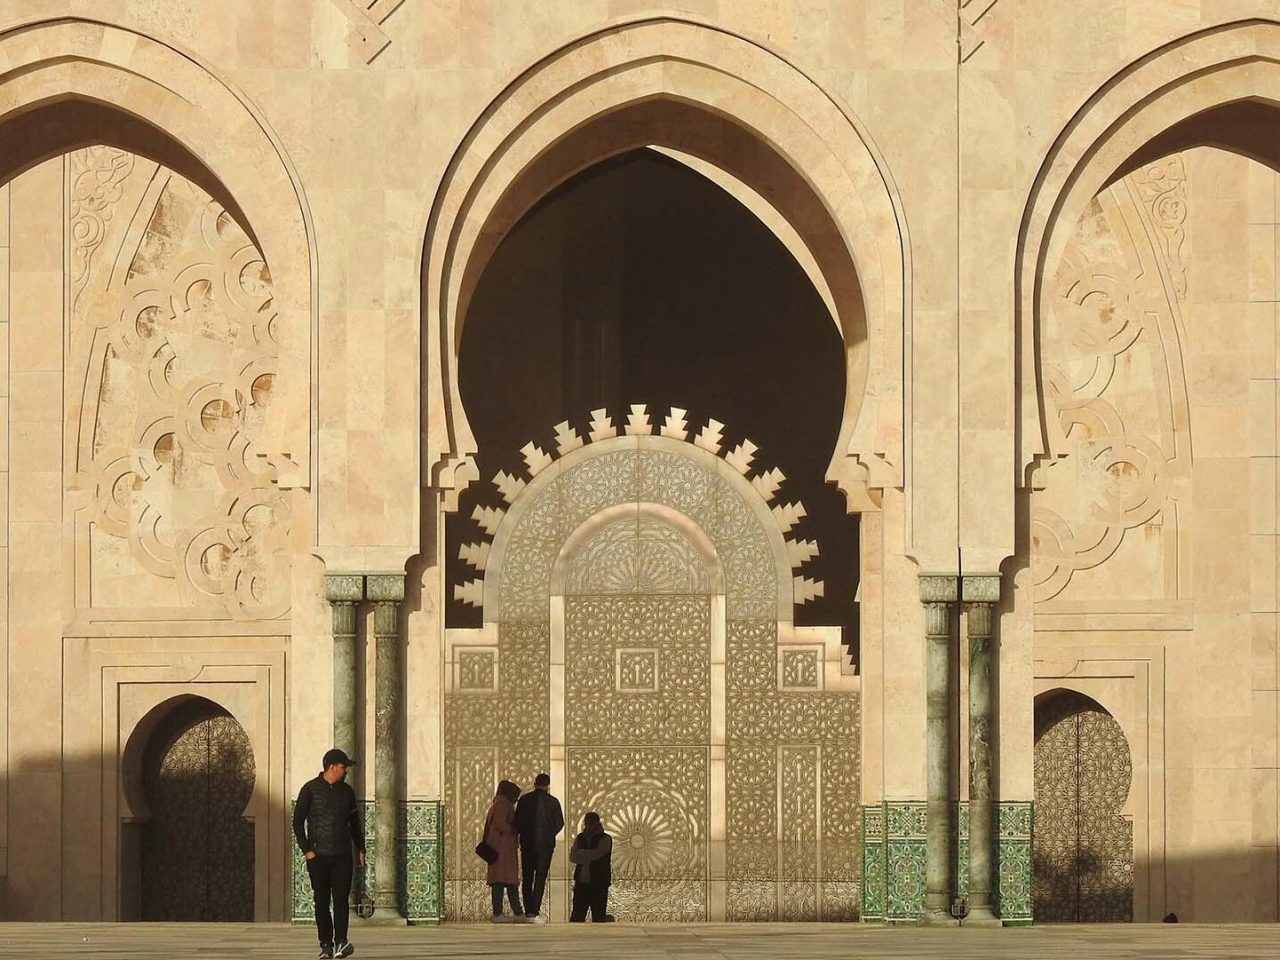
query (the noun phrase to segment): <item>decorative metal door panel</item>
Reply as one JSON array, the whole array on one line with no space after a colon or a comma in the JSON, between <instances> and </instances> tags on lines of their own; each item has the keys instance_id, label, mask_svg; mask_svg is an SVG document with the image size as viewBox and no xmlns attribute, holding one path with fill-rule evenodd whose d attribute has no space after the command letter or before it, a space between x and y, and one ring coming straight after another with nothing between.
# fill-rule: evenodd
<instances>
[{"instance_id":1,"label":"decorative metal door panel","mask_svg":"<svg viewBox=\"0 0 1280 960\"><path fill-rule=\"evenodd\" d=\"M711 597L691 595L643 596L625 595L565 598L565 719L567 767L566 812L572 832L588 810L599 811L614 839L614 880L610 909L621 919L637 921L694 921L708 918L708 887Z\"/></svg>"},{"instance_id":2,"label":"decorative metal door panel","mask_svg":"<svg viewBox=\"0 0 1280 960\"><path fill-rule=\"evenodd\" d=\"M567 749L568 771L566 815L574 831L587 810L599 811L614 839L613 882L610 893L610 911L621 920L638 922L699 921L708 919L708 749L702 748L652 746L640 748L594 747Z\"/></svg>"},{"instance_id":3,"label":"decorative metal door panel","mask_svg":"<svg viewBox=\"0 0 1280 960\"><path fill-rule=\"evenodd\" d=\"M615 839L611 912L634 921L856 919L861 896L858 695L821 628L794 628L791 608L816 585L792 574L795 560L816 548L785 537L803 511L796 505L771 505L781 476L776 470L745 477L746 447L718 458L706 438L682 440L673 421L657 436L642 432L612 438L594 421L588 445L561 424L558 460L543 457L535 443L524 450L530 481L500 473L494 482L509 510L479 503L473 515L494 541L462 549L485 579L457 586L457 596L484 604L484 628L446 631L444 732L446 827L446 915L451 919L485 919L490 909L481 865L472 852L497 778L506 776L527 788L535 773L546 770L565 807L568 846L586 810L599 812ZM565 919L570 867L560 855L543 907L550 919Z\"/></svg>"},{"instance_id":4,"label":"decorative metal door panel","mask_svg":"<svg viewBox=\"0 0 1280 960\"><path fill-rule=\"evenodd\" d=\"M1118 723L1092 701L1080 695L1062 694L1047 703L1037 718L1038 735L1034 755L1035 792L1034 823L1034 917L1040 922L1128 922L1133 920L1133 849L1132 822L1120 813L1128 795L1133 771L1127 741Z\"/></svg>"},{"instance_id":5,"label":"decorative metal door panel","mask_svg":"<svg viewBox=\"0 0 1280 960\"><path fill-rule=\"evenodd\" d=\"M254 903L254 827L242 815L251 796L255 778L253 753L245 732L230 715L186 721L172 742L159 730L161 748L150 752L143 780L152 815L143 832L142 885L142 919L169 921L253 921Z\"/></svg>"}]
</instances>

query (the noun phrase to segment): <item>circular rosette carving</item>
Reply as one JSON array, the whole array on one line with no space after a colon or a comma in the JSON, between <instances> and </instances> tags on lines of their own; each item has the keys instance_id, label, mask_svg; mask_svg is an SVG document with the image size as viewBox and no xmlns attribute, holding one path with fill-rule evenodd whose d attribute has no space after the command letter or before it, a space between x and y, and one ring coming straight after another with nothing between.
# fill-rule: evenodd
<instances>
[{"instance_id":1,"label":"circular rosette carving","mask_svg":"<svg viewBox=\"0 0 1280 960\"><path fill-rule=\"evenodd\" d=\"M279 575L287 563L289 527L289 507L286 497L272 491L252 491L232 503L224 521L189 532L177 547L187 581L200 593L225 600L234 614L268 618L281 615L288 609L288 578Z\"/></svg>"},{"instance_id":2,"label":"circular rosette carving","mask_svg":"<svg viewBox=\"0 0 1280 960\"><path fill-rule=\"evenodd\" d=\"M1149 439L1122 435L1090 439L1082 444L1080 450L1093 487L1092 514L1098 522L1134 527L1152 520L1165 505L1168 491L1167 461L1161 450Z\"/></svg>"},{"instance_id":3,"label":"circular rosette carving","mask_svg":"<svg viewBox=\"0 0 1280 960\"><path fill-rule=\"evenodd\" d=\"M144 482L131 458L120 450L113 453L105 453L100 457L95 486L96 523L106 532L118 537L128 536L136 496Z\"/></svg>"},{"instance_id":4,"label":"circular rosette carving","mask_svg":"<svg viewBox=\"0 0 1280 960\"><path fill-rule=\"evenodd\" d=\"M612 860L615 880L640 880L698 878L701 874L700 852L702 841L702 832L697 818L681 795L658 781L638 778L618 779L590 797L587 808L599 811L614 842Z\"/></svg>"}]
</instances>

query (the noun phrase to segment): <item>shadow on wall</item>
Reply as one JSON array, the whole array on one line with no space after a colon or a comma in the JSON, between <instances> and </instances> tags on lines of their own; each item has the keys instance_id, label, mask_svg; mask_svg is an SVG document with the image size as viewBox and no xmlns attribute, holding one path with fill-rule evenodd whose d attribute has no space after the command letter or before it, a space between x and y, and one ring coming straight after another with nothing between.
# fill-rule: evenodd
<instances>
[{"instance_id":1,"label":"shadow on wall","mask_svg":"<svg viewBox=\"0 0 1280 960\"><path fill-rule=\"evenodd\" d=\"M28 827L20 837L10 832L0 885L0 919L16 921L224 921L285 920L290 901L287 868L283 877L276 864L290 862L266 844L268 822L287 824L290 811L253 794L258 774L248 739L237 721L211 701L194 696L177 698L137 744L129 744L118 777L113 757L80 755L46 759L26 758L12 765L0 792L5 798L5 822L12 823L17 812Z\"/></svg>"},{"instance_id":2,"label":"shadow on wall","mask_svg":"<svg viewBox=\"0 0 1280 960\"><path fill-rule=\"evenodd\" d=\"M115 901L116 867L104 859L101 816L62 820L63 791L90 789L88 783L100 784L110 758L84 755L72 758L52 759L27 758L11 768L8 780L1 785L9 811L32 804L48 814L38 835L24 838L22 853L15 857L15 837L8 837L9 855L0 879L0 918L7 921L114 921L118 916L104 912L103 906ZM1277 848L1272 845L1231 850L1213 849L1171 857L1165 864L1164 912L1175 912L1182 923L1273 922L1280 918L1280 905L1277 901ZM289 903L288 877L275 881L280 887L270 899ZM289 811L274 803L264 815L287 824ZM123 874L141 880L140 864L122 863ZM117 831L146 827L131 820L114 825ZM1086 897L1105 895L1106 891L1085 890ZM1159 921L1162 915L1134 918L1140 921ZM1170 833L1171 845L1177 846L1179 833ZM100 811L106 804L100 800L94 807ZM254 872L262 874L261 866L255 863ZM291 782L291 794L300 785Z\"/></svg>"}]
</instances>

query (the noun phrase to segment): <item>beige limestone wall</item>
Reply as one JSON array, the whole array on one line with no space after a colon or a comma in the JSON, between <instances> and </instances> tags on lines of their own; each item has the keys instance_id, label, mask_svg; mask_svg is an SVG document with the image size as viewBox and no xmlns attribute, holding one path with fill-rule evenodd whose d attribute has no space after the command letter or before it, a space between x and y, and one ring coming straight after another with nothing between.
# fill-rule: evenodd
<instances>
[{"instance_id":1,"label":"beige limestone wall","mask_svg":"<svg viewBox=\"0 0 1280 960\"><path fill-rule=\"evenodd\" d=\"M430 208L468 131L513 80L542 58L607 26L664 15L703 25L689 49L711 54L726 31L791 67L744 81L785 78L801 111L848 113L878 159L896 216L868 228L883 243L856 265L864 275L896 265L906 276L906 321L873 377L897 370L903 393L884 386L883 447L896 446L902 478L885 490L879 526L883 555L864 560L865 670L876 671L884 717L864 723L866 792L878 781L887 797L922 796L923 752L889 739L895 727L918 729L924 692L916 572L954 568L986 573L1027 548L1017 492L1039 442L1033 391L1015 331L1025 323L1019 239L1038 235L1036 183L1068 179L1085 150L1049 159L1055 140L1074 131L1103 135L1099 91L1138 59L1214 24L1276 14L1270 1L1002 0L993 5L891 0L774 4L716 0L663 4L604 1L446 5L407 0L379 21L348 0L230 0L216 4L33 0L0 8L0 36L17 43L28 25L70 15L114 24L78 30L76 43L50 36L32 57L57 59L69 49L102 65L134 63L155 87L100 65L3 77L0 111L70 90L136 109L189 145L244 209L307 347L289 351L294 429L301 418L305 468L292 481L290 534L289 784L309 773L329 737L331 679L322 571L397 569L415 555L406 630L409 670L409 795L437 795L442 620L439 503L422 472L420 450L445 413L435 400L441 384L422 380L436 342L424 342L421 279ZM1197 514L1173 554L1173 586L1193 590L1194 610L1170 607L1171 632L1154 619L1124 622L1124 676L1176 644L1182 660L1169 662L1169 689L1197 703L1176 722L1204 722L1224 742L1223 761L1179 757L1181 786L1170 786L1170 842L1269 851L1275 841L1275 680L1272 477L1266 433L1273 378L1251 368L1245 392L1236 355L1230 377L1207 374L1189 389L1193 437L1203 458L1189 476ZM44 165L8 185L6 379L8 447L5 540L7 606L6 819L9 915L57 916L61 908L58 744L63 688L64 557L43 545L63 537L61 436L63 282L50 205L32 200L36 181L62 182ZM1032 586L1021 572L1001 628L1001 796L1030 796ZM1240 276L1240 260L1202 261L1203 285L1234 279L1252 291L1250 363L1269 356L1266 269L1265 187L1250 172L1250 276ZM1221 530L1204 515L1205 483L1256 503L1246 518L1223 507ZM1264 91L1264 63L1222 81L1204 104ZM1145 589L1169 576L1152 565L1170 525L1132 558ZM1109 643L1087 620L1053 624L1054 635ZM1127 132L1110 151L1122 161L1157 125ZM1196 911L1222 908L1211 883L1194 880ZM796 157L805 177L827 176L828 160L813 152ZM1201 690L1200 671L1226 663L1224 686ZM1109 601L1139 578L1099 578ZM1226 808L1211 802L1217 783L1234 784ZM1237 218L1240 198L1222 197L1220 216ZM156 47L174 47L183 69L168 67ZM1231 299L1197 303L1205 312L1239 305ZM729 95L719 104L731 117L745 105ZM1234 384L1235 396L1211 393L1219 378ZM1200 236L1236 231L1208 223ZM1241 436L1246 413L1260 432ZM1245 811L1234 788L1257 800Z\"/></svg>"},{"instance_id":2,"label":"beige limestone wall","mask_svg":"<svg viewBox=\"0 0 1280 960\"><path fill-rule=\"evenodd\" d=\"M1065 459L1053 465L1033 499L1033 563L1035 606L1036 692L1065 687L1089 694L1117 718L1129 739L1135 773L1124 813L1132 818L1135 842L1135 919L1158 919L1168 909L1195 921L1276 918L1276 489L1276 171L1226 151L1199 146L1142 168L1111 186L1083 219L1059 272L1054 329L1071 342L1046 340L1065 432ZM1144 218L1144 201L1157 213L1177 196L1176 219Z\"/></svg>"}]
</instances>

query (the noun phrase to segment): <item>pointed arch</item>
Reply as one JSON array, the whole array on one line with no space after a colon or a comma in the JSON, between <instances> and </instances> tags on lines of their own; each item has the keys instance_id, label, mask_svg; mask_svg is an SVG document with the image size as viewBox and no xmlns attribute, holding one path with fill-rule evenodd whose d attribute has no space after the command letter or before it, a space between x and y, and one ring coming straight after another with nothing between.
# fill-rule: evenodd
<instances>
[{"instance_id":1,"label":"pointed arch","mask_svg":"<svg viewBox=\"0 0 1280 960\"><path fill-rule=\"evenodd\" d=\"M1041 374L1039 341L1044 281L1057 264L1086 205L1138 151L1154 139L1189 118L1213 108L1248 99L1280 106L1280 22L1252 19L1214 26L1163 46L1120 71L1078 110L1046 155L1031 186L1020 229L1015 264L1015 341L1017 353L1015 483L1029 486L1033 466L1052 451Z\"/></svg>"},{"instance_id":2,"label":"pointed arch","mask_svg":"<svg viewBox=\"0 0 1280 960\"><path fill-rule=\"evenodd\" d=\"M219 77L187 51L124 27L89 19L65 18L29 22L0 33L0 129L10 135L31 111L66 100L101 105L156 128L205 166L243 213L271 271L279 313L282 372L281 402L273 405L265 447L277 469L280 486L306 486L310 484L313 405L312 346L316 312L316 264L309 209L299 179L277 135L249 99Z\"/></svg>"},{"instance_id":3,"label":"pointed arch","mask_svg":"<svg viewBox=\"0 0 1280 960\"><path fill-rule=\"evenodd\" d=\"M848 111L787 61L756 43L718 28L660 17L607 28L564 47L527 69L495 99L468 132L445 173L426 228L422 263L424 397L423 484L456 494L475 476L475 444L457 388L457 355L468 302L482 269L508 229L548 191L590 165L640 146L667 147L717 166L776 204L804 247L800 260L814 260L830 290L846 348L847 388L840 434L827 476L842 487L855 510L875 503L869 491L902 484L905 407L902 376L910 274L907 229L896 189L875 146Z\"/></svg>"}]
</instances>

